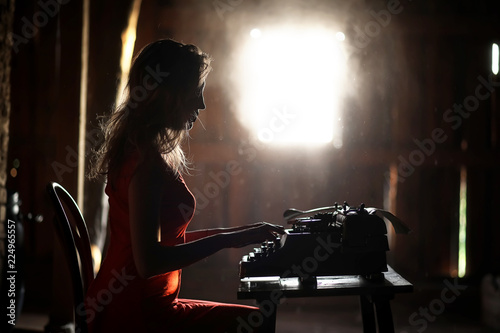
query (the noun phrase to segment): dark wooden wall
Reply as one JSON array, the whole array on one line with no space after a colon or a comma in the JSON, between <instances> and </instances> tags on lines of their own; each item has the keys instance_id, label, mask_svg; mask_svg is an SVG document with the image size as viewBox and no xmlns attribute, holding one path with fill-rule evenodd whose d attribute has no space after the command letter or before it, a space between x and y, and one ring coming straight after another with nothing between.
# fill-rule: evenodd
<instances>
[{"instance_id":1,"label":"dark wooden wall","mask_svg":"<svg viewBox=\"0 0 500 333\"><path fill-rule=\"evenodd\" d=\"M78 154L88 154L101 139L96 133L98 126L98 116L107 113L115 101L116 89L120 72L121 34L126 25L132 1L122 1L119 6L110 2L90 1L90 18L88 53L89 68L87 94L87 123L86 151L79 152L78 144L80 113L80 84L82 64L82 27L83 1L63 2L59 5L42 6L45 2L29 3L17 1L14 22L12 56L12 107L8 167L12 168L18 160L17 176L8 178L7 188L19 192L22 201L21 210L25 218L26 256L26 272L25 276L27 305L42 304L46 308L50 302L54 243L53 209L47 198L45 187L51 180L62 184L77 199L77 184ZM95 221L100 212L102 185L87 181L85 185L85 208L84 213L92 239L98 238L100 225ZM43 217L43 223L38 223L29 219L29 214Z\"/></svg>"},{"instance_id":2,"label":"dark wooden wall","mask_svg":"<svg viewBox=\"0 0 500 333\"><path fill-rule=\"evenodd\" d=\"M26 288L26 305L32 300L37 300L47 308L50 303L52 268L52 252L55 240L53 236L52 219L53 214L44 188L49 181L59 181L72 193L76 193L76 161L78 133L81 60L81 2L70 2L58 8L53 7L48 12L35 3L17 1L14 21L11 81L12 85L12 111L10 121L10 134L8 167L13 168L15 159L19 161L16 177L10 176L7 183L8 190L19 192L22 212L25 217L25 236L26 270L24 277L20 271L19 280L23 277ZM45 220L41 224L28 219L29 214L44 216Z\"/></svg>"},{"instance_id":3,"label":"dark wooden wall","mask_svg":"<svg viewBox=\"0 0 500 333\"><path fill-rule=\"evenodd\" d=\"M12 33L15 3L11 2L0 2L0 15L1 19L0 28L0 272L7 271L7 260L12 257L8 250L9 238L14 237L8 235L9 231L8 220L12 216L8 213L9 207L8 193L6 187L7 175L10 171L7 164L8 155L9 125L11 109L10 89L11 87L10 77L11 63L11 50L12 46L6 36ZM0 290L5 290L6 283L2 276L2 281L0 281Z\"/></svg>"},{"instance_id":4,"label":"dark wooden wall","mask_svg":"<svg viewBox=\"0 0 500 333\"><path fill-rule=\"evenodd\" d=\"M446 112L456 104L463 104L467 96L475 96L480 77L487 80L491 74L491 44L498 40L498 5L493 2L442 2L438 3L401 1L390 21L362 47L354 45L350 50L349 64L353 70L348 76L349 93L344 108L344 145L340 150L333 147L309 148L291 151L246 141L249 135L236 119L237 106L227 94L227 78L236 32L247 29L268 14L277 21L292 17L294 4L300 7L304 17L331 10L330 19L338 19L346 28L347 39L356 37L355 28L364 29L375 18L369 11L389 10L385 1L352 2L348 6L319 1L306 4L299 2L241 2L218 12L213 3L164 1L155 14L155 18L143 17L139 27L138 47L155 38L171 37L196 44L215 57L214 71L209 78L206 91L207 109L201 118L207 130L197 123L188 146L197 171L186 180L204 204L193 222L192 228L245 223L262 220L283 223L280 216L285 209L291 207L307 209L345 200L353 204L364 202L373 206L389 208L406 222L413 230L412 234L394 236L391 229L391 264L414 279L430 277L453 276L457 275L460 174L462 166L467 170L467 276L478 278L488 272L498 270L499 248L495 243L499 228L494 211L497 195L499 158L498 149L498 107L495 103L496 90L478 104L469 117L458 120ZM214 187L213 175L222 172L233 159L242 170L230 178L228 185ZM223 267L236 264L242 251L228 251L227 258L220 255ZM389 182L390 171L399 181ZM143 7L144 12L153 4L146 2ZM414 164L406 170L404 163ZM154 18L156 29L150 23Z\"/></svg>"},{"instance_id":5,"label":"dark wooden wall","mask_svg":"<svg viewBox=\"0 0 500 333\"><path fill-rule=\"evenodd\" d=\"M402 10L364 47L351 47L349 65L355 70L348 75L349 96L343 109L344 147L306 148L292 151L260 145L249 140L248 130L237 121L237 106L229 93L227 77L235 43L234 33L248 27L244 24L265 15L276 22L293 14L294 4L300 7L304 16L321 13L332 20L338 18L346 28L347 39L356 37L355 28L363 28L374 19L370 12L386 9L386 1L352 1L333 5L333 1L221 1L231 6L220 18L213 1L165 1L143 0L135 50L158 38L170 37L197 45L214 57L214 71L207 80L206 97L207 108L200 117L206 129L197 123L186 148L193 161L193 174L185 179L197 196L199 208L191 228L226 226L262 221L282 223L281 215L286 208L309 209L345 200L354 205L363 202L370 206L390 208L414 230L411 235L391 235L390 264L414 281L451 276L457 265L460 171L463 165L467 170L467 273L472 280L498 268L500 249L497 240L500 228L495 210L499 197L498 105L495 100L498 87L456 128L442 116L456 103L462 104L468 96L474 96L479 76L489 80L491 43L499 42L498 3L491 1L401 2ZM81 30L79 2L68 2L58 19L52 20L13 56L10 165L15 158L21 161L18 177L8 179L8 187L20 191L24 211L51 216L51 210L44 193L45 182L54 179L53 162L66 163L67 147L76 147L78 120ZM239 257L249 249L224 251L186 270L183 290L184 296L197 297L204 293L219 300L234 299ZM110 107L115 66L110 59L116 56L118 24L113 17L96 16L91 29L95 37L91 59L91 83L106 82L105 92L93 87L88 103L99 114ZM51 259L52 228L46 223L27 225L27 247L33 270L42 277ZM421 142L431 138L435 129L442 129L445 137L406 177L401 162L420 152L415 140ZM22 30L22 17L32 17L37 7L19 4L14 31ZM44 285L34 283L30 289L30 294L48 299ZM72 193L76 193L75 168L63 182ZM228 181L213 178L228 168L236 168ZM108 21L115 30L114 38L106 33ZM214 282L214 288L202 288L200 281ZM95 119L89 119L89 125L95 124ZM113 45L109 53L105 45Z\"/></svg>"}]
</instances>

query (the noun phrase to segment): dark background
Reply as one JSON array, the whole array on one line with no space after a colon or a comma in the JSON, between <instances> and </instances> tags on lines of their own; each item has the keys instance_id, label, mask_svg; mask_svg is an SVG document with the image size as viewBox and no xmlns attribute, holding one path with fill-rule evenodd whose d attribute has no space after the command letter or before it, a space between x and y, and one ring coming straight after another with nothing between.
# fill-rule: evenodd
<instances>
[{"instance_id":1,"label":"dark background","mask_svg":"<svg viewBox=\"0 0 500 333\"><path fill-rule=\"evenodd\" d=\"M164 1L144 0L141 5L134 53L151 41L167 37L198 45L215 59L205 92L207 108L200 116L205 128L196 123L186 147L195 169L186 180L191 189L209 198L189 228L229 226L261 221L283 224L282 213L287 208L307 209L332 205L336 200L389 209L409 225L413 233L398 236L389 228L391 250L387 253L391 266L415 285L415 293L397 297L403 305L396 327L408 327L410 314L439 296L445 280L457 277L459 212L461 170L466 170L467 272L459 281L469 288L444 311L479 324L481 316L481 280L488 274L499 272L500 246L498 242L500 227L497 206L500 181L498 77L491 74L491 44L500 42L500 3L493 1L401 1L398 13L372 37L361 41L359 32L376 19L370 12L388 9L388 1L298 1ZM47 181L58 181L77 197L77 171L69 151L78 151L82 40L82 2L66 1L35 35L12 52L11 81L11 107L7 172L16 167L17 177L7 176L7 189L20 192L22 212L44 215L44 222L25 221L26 279L26 312L48 313L51 291L54 234L51 221L53 214L45 192ZM263 22L278 23L282 20L306 20L315 18L343 27L349 49L348 95L342 109L344 124L343 146L287 149L253 143L247 128L238 121L238 97L229 78L241 34ZM90 1L89 60L87 103L87 131L92 134L97 125L96 116L109 112L116 94L122 33L127 23L132 1ZM235 302L239 259L251 248L221 252L184 270L182 296ZM13 33L23 37L27 17L32 23L35 12L46 11L38 2L15 1ZM89 225L99 225L100 185L86 181L84 214ZM206 185L215 181L209 174L224 171L230 161L236 161L242 169L222 186ZM475 110L461 114L451 113L454 105L469 103ZM327 306L324 300L306 300L297 307ZM67 167L60 178L54 170L55 161ZM478 85L481 93L489 95L479 100ZM95 239L100 234L92 229L91 234ZM415 162L410 170L403 164ZM423 148L415 140L429 144Z\"/></svg>"}]
</instances>

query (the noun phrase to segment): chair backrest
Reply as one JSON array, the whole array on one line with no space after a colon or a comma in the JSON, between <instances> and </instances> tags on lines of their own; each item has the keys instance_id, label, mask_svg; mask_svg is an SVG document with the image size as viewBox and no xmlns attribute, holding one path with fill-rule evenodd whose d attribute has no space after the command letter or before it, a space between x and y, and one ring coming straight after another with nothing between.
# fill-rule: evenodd
<instances>
[{"instance_id":1,"label":"chair backrest","mask_svg":"<svg viewBox=\"0 0 500 333\"><path fill-rule=\"evenodd\" d=\"M87 228L83 217L78 206L70 194L58 183L52 182L47 185L47 191L52 202L56 213L55 224L56 230L64 250L69 267L72 282L74 303L76 332L87 332L85 311L77 310L83 304L86 292L90 284L94 278L94 274L90 241Z\"/></svg>"}]
</instances>

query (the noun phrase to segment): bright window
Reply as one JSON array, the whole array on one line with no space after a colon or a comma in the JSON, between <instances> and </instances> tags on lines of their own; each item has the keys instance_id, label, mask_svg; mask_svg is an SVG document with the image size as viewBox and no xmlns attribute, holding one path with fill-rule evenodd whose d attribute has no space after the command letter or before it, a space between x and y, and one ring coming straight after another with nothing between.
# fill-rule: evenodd
<instances>
[{"instance_id":1,"label":"bright window","mask_svg":"<svg viewBox=\"0 0 500 333\"><path fill-rule=\"evenodd\" d=\"M281 28L269 28L267 29L253 29L249 33L241 54L239 68L241 87L240 111L243 122L260 141L271 143L332 143L339 148L342 144L342 124L339 111L344 84L346 61L341 48L344 34L326 29Z\"/></svg>"},{"instance_id":2,"label":"bright window","mask_svg":"<svg viewBox=\"0 0 500 333\"><path fill-rule=\"evenodd\" d=\"M459 242L458 265L458 277L464 277L466 274L466 265L467 261L466 256L466 241L467 219L467 170L465 166L461 166L461 170L460 193L459 216Z\"/></svg>"},{"instance_id":3,"label":"bright window","mask_svg":"<svg viewBox=\"0 0 500 333\"><path fill-rule=\"evenodd\" d=\"M497 75L499 71L499 48L498 44L494 43L492 45L492 70L493 74Z\"/></svg>"}]
</instances>

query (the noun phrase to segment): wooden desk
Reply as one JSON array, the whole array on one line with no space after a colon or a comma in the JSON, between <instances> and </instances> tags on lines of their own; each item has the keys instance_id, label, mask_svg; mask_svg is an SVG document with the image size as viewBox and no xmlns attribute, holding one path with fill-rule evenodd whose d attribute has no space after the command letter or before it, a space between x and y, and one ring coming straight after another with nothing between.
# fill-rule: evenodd
<instances>
[{"instance_id":1,"label":"wooden desk","mask_svg":"<svg viewBox=\"0 0 500 333\"><path fill-rule=\"evenodd\" d=\"M359 295L363 326L363 332L368 333L377 332L375 321L376 315L379 332L388 333L394 333L394 328L390 302L396 293L408 293L413 291L413 285L402 277L389 266L389 271L384 273L384 278L377 281L368 280L359 276L333 276L317 277L316 283L308 284L300 283L298 278L263 277L241 279L237 294L238 299L256 299L265 320L264 324L268 327L269 332L275 332L277 306L282 298L316 297L335 296ZM259 322L258 318L254 318L248 323L248 327L255 327Z\"/></svg>"}]
</instances>

